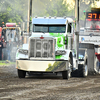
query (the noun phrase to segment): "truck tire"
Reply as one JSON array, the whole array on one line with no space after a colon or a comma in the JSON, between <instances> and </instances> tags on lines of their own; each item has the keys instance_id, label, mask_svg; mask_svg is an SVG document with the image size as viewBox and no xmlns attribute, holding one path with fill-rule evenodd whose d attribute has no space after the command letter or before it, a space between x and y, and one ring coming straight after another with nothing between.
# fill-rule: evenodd
<instances>
[{"instance_id":1,"label":"truck tire","mask_svg":"<svg viewBox=\"0 0 100 100\"><path fill-rule=\"evenodd\" d=\"M76 71L71 72L71 76L74 77L78 77L78 70L74 70Z\"/></svg>"},{"instance_id":2,"label":"truck tire","mask_svg":"<svg viewBox=\"0 0 100 100\"><path fill-rule=\"evenodd\" d=\"M87 64L79 64L78 67L78 76L80 77L84 77L88 76L88 69Z\"/></svg>"},{"instance_id":3,"label":"truck tire","mask_svg":"<svg viewBox=\"0 0 100 100\"><path fill-rule=\"evenodd\" d=\"M62 75L63 79L67 79L68 80L70 76L69 77L70 72L68 71L62 71Z\"/></svg>"},{"instance_id":4,"label":"truck tire","mask_svg":"<svg viewBox=\"0 0 100 100\"><path fill-rule=\"evenodd\" d=\"M95 61L95 69L96 73L99 73L100 70L99 61L96 56Z\"/></svg>"},{"instance_id":5,"label":"truck tire","mask_svg":"<svg viewBox=\"0 0 100 100\"><path fill-rule=\"evenodd\" d=\"M69 58L68 65L68 69L66 71L62 71L62 75L63 79L67 79L68 80L71 76L71 62L72 64L70 57ZM67 67L67 62L66 65Z\"/></svg>"},{"instance_id":6,"label":"truck tire","mask_svg":"<svg viewBox=\"0 0 100 100\"><path fill-rule=\"evenodd\" d=\"M25 78L26 74L26 71L20 70L18 68L17 73L18 71L18 77L21 78Z\"/></svg>"}]
</instances>

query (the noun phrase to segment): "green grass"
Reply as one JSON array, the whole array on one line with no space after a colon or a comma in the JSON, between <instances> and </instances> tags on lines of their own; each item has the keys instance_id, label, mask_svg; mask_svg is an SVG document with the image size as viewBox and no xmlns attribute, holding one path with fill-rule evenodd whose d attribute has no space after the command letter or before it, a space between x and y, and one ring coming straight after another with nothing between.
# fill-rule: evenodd
<instances>
[{"instance_id":1,"label":"green grass","mask_svg":"<svg viewBox=\"0 0 100 100\"><path fill-rule=\"evenodd\" d=\"M0 60L0 66L7 66L15 64L15 62L7 61L9 60Z\"/></svg>"}]
</instances>

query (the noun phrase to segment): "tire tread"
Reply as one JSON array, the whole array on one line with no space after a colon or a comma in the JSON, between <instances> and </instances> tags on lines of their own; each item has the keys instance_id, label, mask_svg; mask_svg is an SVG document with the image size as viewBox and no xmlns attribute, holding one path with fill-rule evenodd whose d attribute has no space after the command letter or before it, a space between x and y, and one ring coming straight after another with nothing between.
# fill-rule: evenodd
<instances>
[{"instance_id":1,"label":"tire tread","mask_svg":"<svg viewBox=\"0 0 100 100\"><path fill-rule=\"evenodd\" d=\"M18 70L18 77L21 78L25 78L26 74L26 71L20 70L18 68L17 72Z\"/></svg>"}]
</instances>

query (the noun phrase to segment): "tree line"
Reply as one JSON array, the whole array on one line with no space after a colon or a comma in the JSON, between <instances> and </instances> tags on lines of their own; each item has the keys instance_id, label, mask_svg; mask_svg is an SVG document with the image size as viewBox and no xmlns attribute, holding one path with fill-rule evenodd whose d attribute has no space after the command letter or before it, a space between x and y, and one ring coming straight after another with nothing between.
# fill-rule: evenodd
<instances>
[{"instance_id":1,"label":"tree line","mask_svg":"<svg viewBox=\"0 0 100 100\"><path fill-rule=\"evenodd\" d=\"M65 16L74 18L75 12L75 7L71 7L73 6L70 4L68 4L67 0L33 0L32 9L32 17L38 16L41 17L45 16L49 17L47 16L55 17L53 16L61 17ZM1 26L3 21L5 23L10 22L14 22L18 24L20 22L27 21L28 4L28 0L0 0L0 26ZM94 0L84 0L84 3L83 0L80 0L80 19L83 20L85 19L85 16L83 12L84 10L88 11L87 10L89 11L91 6L91 2L92 4ZM75 1L76 0L73 0L73 4ZM87 3L88 2L90 3Z\"/></svg>"}]
</instances>

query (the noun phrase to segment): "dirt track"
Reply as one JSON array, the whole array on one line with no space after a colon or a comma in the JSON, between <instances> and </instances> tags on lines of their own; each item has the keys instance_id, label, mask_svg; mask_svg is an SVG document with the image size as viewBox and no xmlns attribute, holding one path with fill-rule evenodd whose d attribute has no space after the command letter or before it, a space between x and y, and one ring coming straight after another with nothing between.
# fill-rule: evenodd
<instances>
[{"instance_id":1,"label":"dirt track","mask_svg":"<svg viewBox=\"0 0 100 100\"><path fill-rule=\"evenodd\" d=\"M45 75L37 75L30 77L28 76L24 79L19 79L17 75L17 70L16 72L15 66L1 66L0 69L0 100L100 100L100 75L93 76L89 76L86 78L81 78L73 77L68 80L63 80L61 74L60 74L56 76L55 74Z\"/></svg>"}]
</instances>

